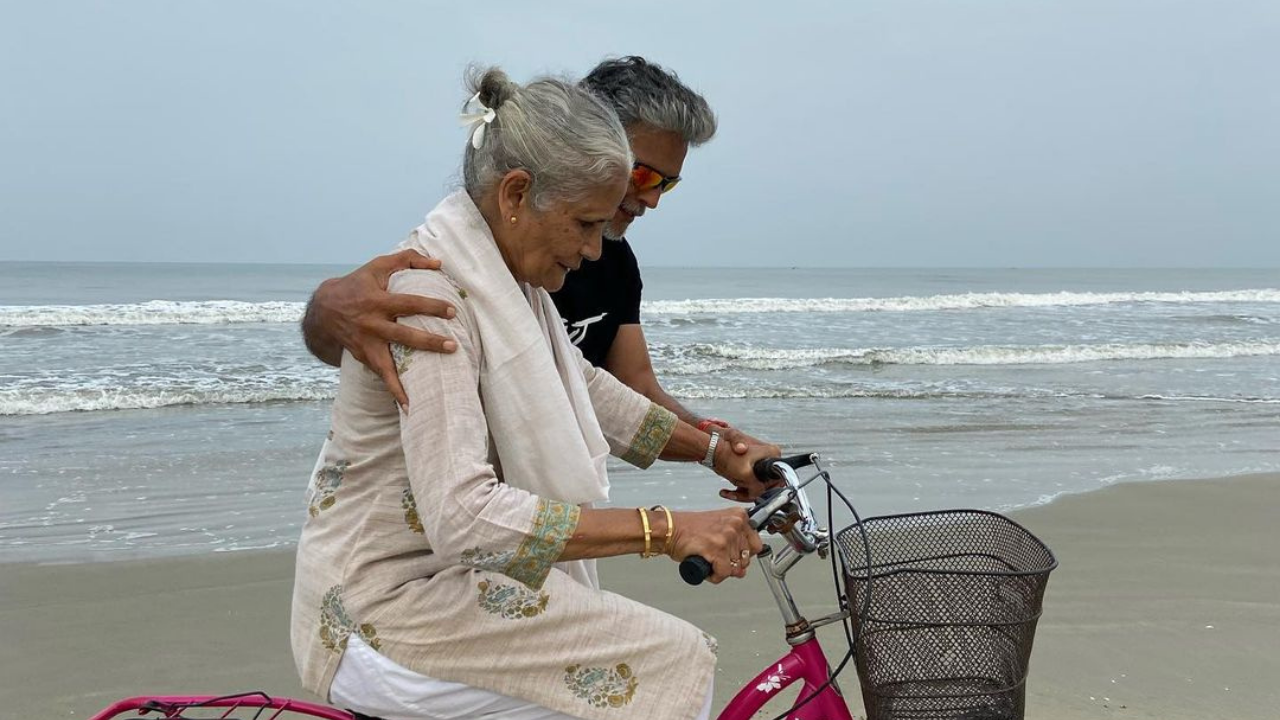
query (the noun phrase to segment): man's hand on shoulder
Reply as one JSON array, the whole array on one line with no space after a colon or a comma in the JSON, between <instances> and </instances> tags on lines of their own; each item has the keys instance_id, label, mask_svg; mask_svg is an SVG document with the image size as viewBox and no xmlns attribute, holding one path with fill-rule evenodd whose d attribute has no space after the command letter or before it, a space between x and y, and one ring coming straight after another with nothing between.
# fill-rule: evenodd
<instances>
[{"instance_id":1,"label":"man's hand on shoulder","mask_svg":"<svg viewBox=\"0 0 1280 720\"><path fill-rule=\"evenodd\" d=\"M447 301L415 295L387 293L389 276L406 269L439 270L442 264L439 259L428 258L410 249L396 253L378 257L344 276L327 280L316 290L309 303L303 325L307 347L322 361L333 365L340 364L342 347L379 375L400 404L406 407L408 399L396 372L389 345L395 343L426 351L449 353L456 350L456 343L444 337L397 323L396 317L424 315L446 318L455 317L455 308Z\"/></svg>"}]
</instances>

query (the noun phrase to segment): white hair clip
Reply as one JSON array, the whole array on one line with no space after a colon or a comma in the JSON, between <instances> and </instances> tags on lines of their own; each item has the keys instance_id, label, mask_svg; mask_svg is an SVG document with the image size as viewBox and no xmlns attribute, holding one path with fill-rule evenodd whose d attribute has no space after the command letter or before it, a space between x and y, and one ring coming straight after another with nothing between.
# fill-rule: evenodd
<instances>
[{"instance_id":1,"label":"white hair clip","mask_svg":"<svg viewBox=\"0 0 1280 720\"><path fill-rule=\"evenodd\" d=\"M466 104L459 118L461 126L472 128L470 141L473 148L478 149L483 145L486 127L495 119L496 113L494 109L486 107L479 99L479 91Z\"/></svg>"}]
</instances>

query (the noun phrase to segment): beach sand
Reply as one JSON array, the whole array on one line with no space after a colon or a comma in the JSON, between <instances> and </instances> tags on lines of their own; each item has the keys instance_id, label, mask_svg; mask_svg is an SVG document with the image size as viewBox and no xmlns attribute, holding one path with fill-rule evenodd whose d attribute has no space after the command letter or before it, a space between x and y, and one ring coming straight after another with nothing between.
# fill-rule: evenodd
<instances>
[{"instance_id":1,"label":"beach sand","mask_svg":"<svg viewBox=\"0 0 1280 720\"><path fill-rule=\"evenodd\" d=\"M1280 528L1280 474L1213 480L1129 484L1071 497L1014 516L1053 548L1061 564L1050 580L1031 664L1026 716L1054 720L1094 718L1280 718ZM306 698L296 679L287 636L293 553L269 552L79 565L0 565L0 716L16 718L84 718L116 699L135 694L215 694L254 690ZM717 677L717 706L785 648L775 605L759 576L717 587L690 588L678 581L674 563L620 559L601 564L606 586L685 617L720 638L721 662ZM793 591L811 618L834 610L829 567L814 558L793 573ZM844 653L843 635L833 626L820 634L833 663ZM861 708L852 664L841 678L856 714Z\"/></svg>"}]
</instances>

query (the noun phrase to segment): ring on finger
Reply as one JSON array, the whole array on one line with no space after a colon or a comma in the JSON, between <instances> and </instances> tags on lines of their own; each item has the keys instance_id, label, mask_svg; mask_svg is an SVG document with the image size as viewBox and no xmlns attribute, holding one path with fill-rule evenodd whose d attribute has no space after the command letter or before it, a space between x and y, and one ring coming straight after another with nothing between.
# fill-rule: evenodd
<instances>
[{"instance_id":1,"label":"ring on finger","mask_svg":"<svg viewBox=\"0 0 1280 720\"><path fill-rule=\"evenodd\" d=\"M733 567L735 567L735 568L740 566L740 563L736 560L731 560L729 564Z\"/></svg>"},{"instance_id":2,"label":"ring on finger","mask_svg":"<svg viewBox=\"0 0 1280 720\"><path fill-rule=\"evenodd\" d=\"M745 549L742 549L740 555L742 559L746 559L750 556L749 550Z\"/></svg>"}]
</instances>

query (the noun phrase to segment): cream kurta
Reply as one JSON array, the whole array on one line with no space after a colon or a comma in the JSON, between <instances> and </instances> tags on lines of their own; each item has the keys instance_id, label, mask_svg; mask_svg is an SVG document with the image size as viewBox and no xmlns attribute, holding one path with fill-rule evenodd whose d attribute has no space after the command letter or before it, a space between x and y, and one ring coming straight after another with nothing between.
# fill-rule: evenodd
<instances>
[{"instance_id":1,"label":"cream kurta","mask_svg":"<svg viewBox=\"0 0 1280 720\"><path fill-rule=\"evenodd\" d=\"M478 686L583 718L692 718L701 707L714 667L714 640L687 622L614 594L589 588L552 566L577 525L579 507L538 497L503 483L480 400L479 385L484 359L476 319L463 290L440 272L409 271L393 277L393 291L457 299L458 317L451 321L419 316L401 321L456 340L459 350L449 355L394 349L401 380L410 398L410 411L403 416L377 376L344 354L331 429L310 484L307 519L299 542L291 640L304 686L324 697L352 632L394 662L427 676ZM642 468L652 463L671 435L676 418L600 370L581 362L592 404L612 453Z\"/></svg>"}]
</instances>

